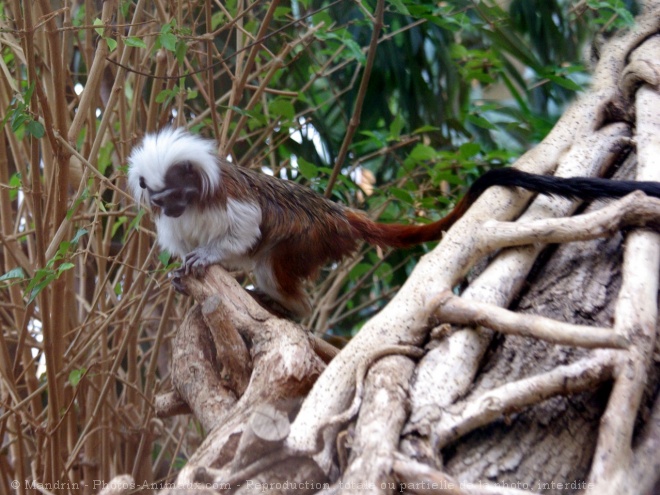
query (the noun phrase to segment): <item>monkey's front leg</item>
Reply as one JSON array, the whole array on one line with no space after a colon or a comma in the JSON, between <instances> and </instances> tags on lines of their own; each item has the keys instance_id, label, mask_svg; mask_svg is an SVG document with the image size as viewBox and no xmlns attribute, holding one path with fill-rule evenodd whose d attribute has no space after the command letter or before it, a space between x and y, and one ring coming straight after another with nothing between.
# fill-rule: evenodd
<instances>
[{"instance_id":1,"label":"monkey's front leg","mask_svg":"<svg viewBox=\"0 0 660 495\"><path fill-rule=\"evenodd\" d=\"M186 255L181 269L184 275L192 275L196 277L200 277L204 275L208 266L215 264L220 264L227 259L227 255L217 248L210 248L207 246L203 246L195 249Z\"/></svg>"},{"instance_id":2,"label":"monkey's front leg","mask_svg":"<svg viewBox=\"0 0 660 495\"><path fill-rule=\"evenodd\" d=\"M198 278L203 276L208 266L215 264L220 264L223 260L222 253L219 253L217 249L210 249L206 246L195 249L186 255L182 263L182 266L172 272L172 285L177 292L188 295L185 285L182 279L187 276L191 275Z\"/></svg>"},{"instance_id":3,"label":"monkey's front leg","mask_svg":"<svg viewBox=\"0 0 660 495\"><path fill-rule=\"evenodd\" d=\"M250 269L241 262L244 257L243 253L237 253L219 243L201 246L196 248L186 255L180 268L172 272L172 283L176 291L186 294L185 285L181 280L187 276L201 277L205 274L207 267L216 264L220 265L229 270L238 268L245 269Z\"/></svg>"}]
</instances>

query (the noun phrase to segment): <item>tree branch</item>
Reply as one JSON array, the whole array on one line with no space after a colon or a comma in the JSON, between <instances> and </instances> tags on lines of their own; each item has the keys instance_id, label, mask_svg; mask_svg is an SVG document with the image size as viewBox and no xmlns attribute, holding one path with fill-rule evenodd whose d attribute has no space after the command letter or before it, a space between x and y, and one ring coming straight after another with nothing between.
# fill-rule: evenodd
<instances>
[{"instance_id":1,"label":"tree branch","mask_svg":"<svg viewBox=\"0 0 660 495\"><path fill-rule=\"evenodd\" d=\"M344 138L326 187L325 196L330 198L335 183L343 165L345 160L354 135L359 125L362 111L362 107L366 94L376 54L380 32L383 26L384 8L385 0L377 0L376 8L373 23L373 29L364 70L351 118Z\"/></svg>"}]
</instances>

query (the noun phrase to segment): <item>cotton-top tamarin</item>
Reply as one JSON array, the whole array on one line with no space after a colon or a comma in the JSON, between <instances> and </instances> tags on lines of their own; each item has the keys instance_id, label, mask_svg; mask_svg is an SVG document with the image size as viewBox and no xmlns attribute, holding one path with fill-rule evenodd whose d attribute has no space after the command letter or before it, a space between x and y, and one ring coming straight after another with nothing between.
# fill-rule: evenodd
<instances>
[{"instance_id":1,"label":"cotton-top tamarin","mask_svg":"<svg viewBox=\"0 0 660 495\"><path fill-rule=\"evenodd\" d=\"M303 289L304 280L313 279L327 262L337 261L355 250L360 240L380 246L406 247L438 239L487 188L496 185L522 188L539 193L587 200L620 197L638 189L651 196L660 197L660 183L612 180L595 178L564 178L531 174L510 168L491 170L476 180L466 194L446 217L425 226L375 223L362 212L337 204L294 182L280 179L234 165L218 157L215 143L179 129L167 128L148 136L132 150L129 159L128 183L137 201L145 196L153 213L160 247L183 259L182 273L199 276L208 265L219 264L227 268L252 271L258 288L295 316L304 316L310 312L310 303Z\"/></svg>"}]
</instances>

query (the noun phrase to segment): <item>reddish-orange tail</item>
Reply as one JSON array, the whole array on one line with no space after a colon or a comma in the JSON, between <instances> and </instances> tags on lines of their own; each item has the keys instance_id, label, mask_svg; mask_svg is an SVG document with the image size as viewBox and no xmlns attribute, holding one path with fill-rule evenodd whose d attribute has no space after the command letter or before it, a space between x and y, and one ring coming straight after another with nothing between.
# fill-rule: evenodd
<instances>
[{"instance_id":1,"label":"reddish-orange tail","mask_svg":"<svg viewBox=\"0 0 660 495\"><path fill-rule=\"evenodd\" d=\"M365 216L352 211L347 212L348 220L358 237L371 244L382 246L389 246L399 248L409 247L419 244L440 239L443 233L451 227L464 213L474 199L468 192L448 215L437 221L426 225L411 225L376 223Z\"/></svg>"},{"instance_id":2,"label":"reddish-orange tail","mask_svg":"<svg viewBox=\"0 0 660 495\"><path fill-rule=\"evenodd\" d=\"M619 198L639 189L649 196L660 198L660 183L654 182L622 181L598 178L573 177L567 178L534 174L511 168L491 169L478 178L471 186L466 194L451 212L445 217L431 224L420 226L413 226L397 224L384 224L372 222L367 217L355 212L346 213L349 222L356 236L370 243L382 246L407 247L441 238L443 232L450 228L464 213L473 202L487 189L492 186L519 187L533 192L573 199L578 198L585 200L604 198Z\"/></svg>"}]
</instances>

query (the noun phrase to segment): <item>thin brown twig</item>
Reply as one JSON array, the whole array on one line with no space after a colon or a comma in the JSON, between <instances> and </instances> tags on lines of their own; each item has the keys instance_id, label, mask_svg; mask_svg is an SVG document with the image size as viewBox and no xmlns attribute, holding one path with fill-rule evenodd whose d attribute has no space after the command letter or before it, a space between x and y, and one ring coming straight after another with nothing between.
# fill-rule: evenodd
<instances>
[{"instance_id":1,"label":"thin brown twig","mask_svg":"<svg viewBox=\"0 0 660 495\"><path fill-rule=\"evenodd\" d=\"M195 70L192 72L188 72L184 75L199 74L214 69L219 66L226 64L230 60L247 50L251 49L256 46L260 46L268 39L288 29L294 25L301 23L305 19L297 19L284 26L252 42L247 44L240 49L225 57L218 61ZM107 61L112 64L122 68L128 72L154 79L175 80L179 79L183 75L179 74L160 76L148 72L140 71L115 60L107 56ZM339 3L346 0L335 0L335 1L308 14L305 16L312 16L322 11L326 10Z\"/></svg>"}]
</instances>

